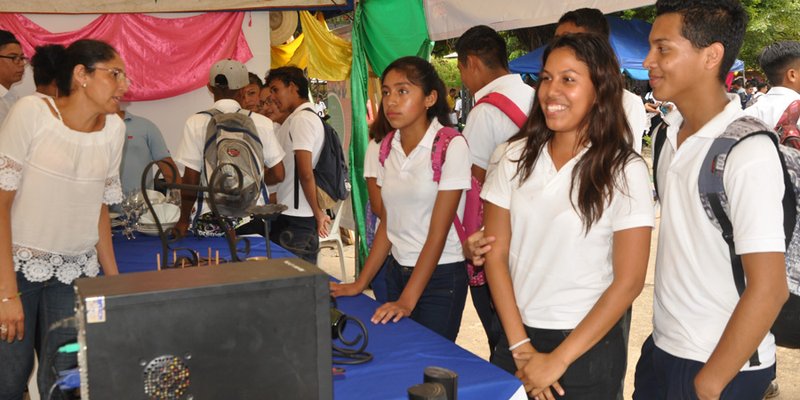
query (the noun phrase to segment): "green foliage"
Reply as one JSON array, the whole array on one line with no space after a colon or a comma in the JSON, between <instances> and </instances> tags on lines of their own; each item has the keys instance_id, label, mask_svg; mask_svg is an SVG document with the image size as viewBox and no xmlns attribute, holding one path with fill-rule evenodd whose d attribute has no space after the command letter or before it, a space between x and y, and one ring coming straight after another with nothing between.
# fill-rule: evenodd
<instances>
[{"instance_id":1,"label":"green foliage","mask_svg":"<svg viewBox=\"0 0 800 400\"><path fill-rule=\"evenodd\" d=\"M800 33L800 1L796 0L743 0L742 3L749 15L750 19L744 41L738 58L743 60L747 69L758 69L758 55L764 47L777 41L786 40L798 40ZM655 5L636 9L623 11L615 15L625 19L642 19L652 23L655 18Z\"/></svg>"},{"instance_id":2,"label":"green foliage","mask_svg":"<svg viewBox=\"0 0 800 400\"><path fill-rule=\"evenodd\" d=\"M443 81L447 89L452 88L460 88L462 84L459 71L458 71L456 59L448 59L433 57L431 61L439 76Z\"/></svg>"},{"instance_id":3,"label":"green foliage","mask_svg":"<svg viewBox=\"0 0 800 400\"><path fill-rule=\"evenodd\" d=\"M758 69L758 56L764 47L777 41L786 40L798 40L800 36L800 3L796 0L744 0L743 3L749 14L750 20L739 58L743 60L748 69Z\"/></svg>"}]
</instances>

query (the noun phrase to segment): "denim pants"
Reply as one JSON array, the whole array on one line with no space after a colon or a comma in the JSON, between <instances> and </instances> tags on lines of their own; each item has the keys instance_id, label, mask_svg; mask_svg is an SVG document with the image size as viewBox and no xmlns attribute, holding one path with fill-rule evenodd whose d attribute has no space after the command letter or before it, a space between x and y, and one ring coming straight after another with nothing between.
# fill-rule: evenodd
<instances>
[{"instance_id":1,"label":"denim pants","mask_svg":"<svg viewBox=\"0 0 800 400\"><path fill-rule=\"evenodd\" d=\"M300 258L316 266L319 249L319 237L317 229L317 223L315 217L299 217L283 215L279 215L271 224L270 229L270 240L278 244L285 249L291 252Z\"/></svg>"},{"instance_id":2,"label":"denim pants","mask_svg":"<svg viewBox=\"0 0 800 400\"><path fill-rule=\"evenodd\" d=\"M611 329L601 340L569 366L563 376L558 380L565 392L565 396L559 396L556 392L551 391L556 399L612 400L616 399L625 369L627 354L623 339L621 323L617 323ZM525 330L532 344L537 351L543 353L549 353L556 349L572 331L568 330L553 330L533 328L525 326ZM500 338L490 361L513 375L517 369L510 351L507 337L503 334Z\"/></svg>"},{"instance_id":3,"label":"denim pants","mask_svg":"<svg viewBox=\"0 0 800 400\"><path fill-rule=\"evenodd\" d=\"M656 346L651 335L643 344L640 357L636 367L633 400L697 400L694 384L694 378L704 365L702 362L676 357L664 351ZM761 400L765 393L770 383L775 377L775 365L764 369L739 372L725 388L720 396L720 400Z\"/></svg>"},{"instance_id":4,"label":"denim pants","mask_svg":"<svg viewBox=\"0 0 800 400\"><path fill-rule=\"evenodd\" d=\"M4 400L21 400L34 364L34 353L38 358L39 365L37 383L41 398L45 399L55 379L52 370L52 362L58 371L74 368L77 364L76 354L55 356L53 363L53 354L60 345L77 341L77 331L71 328L59 328L47 334L48 328L54 323L66 318L75 316L75 298L73 286L61 283L55 277L45 282L30 282L18 271L17 282L23 307L25 332L23 340L10 343L4 341L0 343L0 398ZM57 389L52 399L61 398ZM43 345L47 335L47 343Z\"/></svg>"},{"instance_id":5,"label":"denim pants","mask_svg":"<svg viewBox=\"0 0 800 400\"><path fill-rule=\"evenodd\" d=\"M468 282L465 263L462 261L454 263L437 265L429 281L411 314L410 318L451 341L455 341L459 330L466 299ZM415 268L402 266L390 255L385 265L388 301L397 301L410 278Z\"/></svg>"},{"instance_id":6,"label":"denim pants","mask_svg":"<svg viewBox=\"0 0 800 400\"><path fill-rule=\"evenodd\" d=\"M472 301L488 339L490 353L493 353L502 333L502 327L497 313L492 302L490 289L488 283L480 286L469 286Z\"/></svg>"}]
</instances>

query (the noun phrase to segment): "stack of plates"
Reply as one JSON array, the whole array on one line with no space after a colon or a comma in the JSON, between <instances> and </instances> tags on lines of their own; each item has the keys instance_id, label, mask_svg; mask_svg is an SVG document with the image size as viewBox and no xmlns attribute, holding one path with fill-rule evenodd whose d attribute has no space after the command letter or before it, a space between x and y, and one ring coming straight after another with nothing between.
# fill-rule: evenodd
<instances>
[{"instance_id":1,"label":"stack of plates","mask_svg":"<svg viewBox=\"0 0 800 400\"><path fill-rule=\"evenodd\" d=\"M180 209L177 205L166 203L159 204L153 204L153 207L162 227L165 231L175 226L180 216ZM157 236L159 232L152 214L148 210L139 220L137 230L146 235Z\"/></svg>"},{"instance_id":2,"label":"stack of plates","mask_svg":"<svg viewBox=\"0 0 800 400\"><path fill-rule=\"evenodd\" d=\"M145 235L150 236L159 236L158 226L154 224L141 224L141 223L137 225L137 231ZM165 232L172 228L176 225L177 221L176 222L166 223L162 223L162 228Z\"/></svg>"}]
</instances>

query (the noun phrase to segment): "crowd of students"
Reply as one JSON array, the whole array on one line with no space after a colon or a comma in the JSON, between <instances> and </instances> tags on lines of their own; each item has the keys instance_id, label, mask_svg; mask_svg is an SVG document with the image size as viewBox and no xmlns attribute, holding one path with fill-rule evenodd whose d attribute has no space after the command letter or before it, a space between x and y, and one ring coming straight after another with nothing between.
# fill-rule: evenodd
<instances>
[{"instance_id":1,"label":"crowd of students","mask_svg":"<svg viewBox=\"0 0 800 400\"><path fill-rule=\"evenodd\" d=\"M429 82L427 63L417 60L413 69L394 64L383 73L382 116L373 128L367 158L370 200L380 219L366 267L354 284L331 284L334 296L360 294L383 267L389 289L388 302L377 309L372 320L381 324L409 317L454 340L453 313L461 315L466 282L461 271L449 272L466 260L485 267L486 283L469 287L490 344L492 362L521 378L527 392L537 399L618 399L625 373L631 304L643 288L655 217L649 170L636 150L648 121L636 122L625 103L624 84L599 11L583 9L566 14L544 54L544 66L535 93L518 77L508 73L503 39L487 26L472 27L457 41L458 65L464 83L477 102L467 117L463 133L469 148L471 176L482 185L484 231L471 235L464 245L465 258L456 257L458 220L464 220L463 192L469 188L455 169L464 167L460 136L447 151L436 191L431 190L438 163L434 139L452 123L431 109L447 93ZM660 157L657 180L662 214L656 265L653 333L643 346L636 370L634 399L761 399L775 376L775 343L769 329L787 296L781 199L784 191L781 166L774 143L767 137L748 139L727 158L724 188L747 284L740 297L733 279L728 245L709 219L697 193L697 176L710 145L736 118L745 115L737 98L728 98L724 80L740 49L747 23L747 13L737 0L697 1L659 0L644 67L648 69L654 97L675 105L666 118L665 145ZM771 55L772 47L765 49L762 63L776 85L796 72L798 58ZM769 92L756 102L775 113L784 106L764 101ZM503 96L503 101L481 101L495 92ZM447 274L449 294L444 292L440 277ZM520 112L526 116L522 125L514 122ZM381 158L383 148L391 148L388 158Z\"/></svg>"},{"instance_id":2,"label":"crowd of students","mask_svg":"<svg viewBox=\"0 0 800 400\"><path fill-rule=\"evenodd\" d=\"M387 323L409 317L454 342L469 289L488 339L492 362L521 379L527 393L537 399L613 399L621 396L626 367L631 305L643 288L655 218L650 172L640 154L644 104L626 89L602 13L590 8L565 13L544 53L543 68L535 90L509 72L504 40L488 26L471 27L456 43L461 80L476 100L461 135L456 131L445 86L430 62L414 56L397 59L381 73L381 102L364 162L374 231L365 267L354 283L331 283L332 296L353 296L372 286L382 305L373 313L372 323ZM747 110L726 94L725 77L740 49L748 20L739 0L658 0L645 66L655 98L675 105L665 117L664 141L655 176L661 215L656 261L653 332L643 345L634 380L634 399L761 399L775 375L775 342L768 330L788 295L784 262L783 173L774 142L763 136L745 140L726 159L724 190L747 285L740 297L731 275L729 247L698 200L698 174L711 144L736 118L749 113L772 125L785 100L797 98L800 51L795 41L766 47L760 61L773 87ZM12 106L0 133L0 360L13 367L0 370L0 398L19 399L32 366L34 348L40 358L57 339L43 343L46 325L72 313L71 283L76 277L116 273L107 206L121 200L119 172L124 126L115 113L128 85L124 63L114 49L102 42L82 39L57 53L56 95L21 98ZM273 200L290 206L273 225L273 240L310 262L316 262L319 236L325 236L330 218L318 204L313 171L323 142L323 123L309 98L308 79L295 66L270 70L264 83L237 61L223 60L211 67L208 87L220 112L245 112L252 120L264 145L265 183L272 185ZM203 179L203 139L210 115L191 115L174 161L184 166L183 183L196 184ZM19 43L0 37L0 63L25 64ZM196 193L185 190L177 233L187 234ZM483 221L484 229L466 238L461 222L473 217ZM468 192L483 199L475 215L466 215ZM48 391L53 379L45 372L39 375L39 391ZM63 197L55 204L46 195L56 189ZM0 112L8 99L0 92Z\"/></svg>"}]
</instances>

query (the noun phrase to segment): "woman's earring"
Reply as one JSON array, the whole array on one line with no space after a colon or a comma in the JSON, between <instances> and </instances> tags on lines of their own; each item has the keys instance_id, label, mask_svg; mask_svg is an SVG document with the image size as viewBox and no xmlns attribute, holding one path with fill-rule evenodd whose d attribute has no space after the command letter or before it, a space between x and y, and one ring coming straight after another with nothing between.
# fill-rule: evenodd
<instances>
[{"instance_id":1,"label":"woman's earring","mask_svg":"<svg viewBox=\"0 0 800 400\"><path fill-rule=\"evenodd\" d=\"M87 87L87 83L85 82L81 84L82 88L86 88Z\"/></svg>"}]
</instances>

